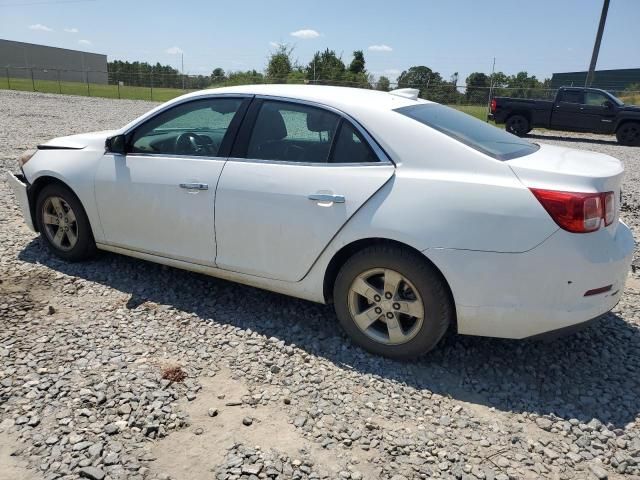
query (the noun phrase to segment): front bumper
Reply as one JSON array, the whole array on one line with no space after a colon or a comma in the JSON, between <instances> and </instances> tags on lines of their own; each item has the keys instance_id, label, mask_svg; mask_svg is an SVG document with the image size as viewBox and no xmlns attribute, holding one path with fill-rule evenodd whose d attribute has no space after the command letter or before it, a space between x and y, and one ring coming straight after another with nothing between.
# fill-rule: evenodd
<instances>
[{"instance_id":1,"label":"front bumper","mask_svg":"<svg viewBox=\"0 0 640 480\"><path fill-rule=\"evenodd\" d=\"M28 188L26 181L23 175L17 175L7 171L7 180L13 191L19 204L25 223L31 230L35 232L33 220L31 213L30 204L27 190Z\"/></svg>"},{"instance_id":2,"label":"front bumper","mask_svg":"<svg viewBox=\"0 0 640 480\"><path fill-rule=\"evenodd\" d=\"M621 221L615 229L598 231L587 235L573 234L559 230L533 250L519 254L439 249L426 250L425 254L438 266L449 283L455 300L459 333L473 335L520 339L568 328L598 317L614 308L621 298L630 267L634 249L634 239L628 227ZM585 297L587 291L610 285L612 289L600 294Z\"/></svg>"}]
</instances>

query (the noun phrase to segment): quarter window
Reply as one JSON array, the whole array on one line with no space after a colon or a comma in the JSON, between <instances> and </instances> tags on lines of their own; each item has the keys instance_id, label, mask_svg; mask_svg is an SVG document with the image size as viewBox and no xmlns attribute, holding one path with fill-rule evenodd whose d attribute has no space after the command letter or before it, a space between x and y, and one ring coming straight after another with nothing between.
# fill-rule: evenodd
<instances>
[{"instance_id":1,"label":"quarter window","mask_svg":"<svg viewBox=\"0 0 640 480\"><path fill-rule=\"evenodd\" d=\"M221 146L231 122L242 103L243 99L223 98L198 100L178 105L154 117L135 130L129 144L131 153L143 153L217 157Z\"/></svg>"},{"instance_id":2,"label":"quarter window","mask_svg":"<svg viewBox=\"0 0 640 480\"><path fill-rule=\"evenodd\" d=\"M332 156L331 162L336 163L364 163L379 162L378 158L374 153L358 131L348 121L344 120L341 124L340 130L337 137Z\"/></svg>"},{"instance_id":3,"label":"quarter window","mask_svg":"<svg viewBox=\"0 0 640 480\"><path fill-rule=\"evenodd\" d=\"M258 113L248 145L247 152L247 158L253 159L272 160L308 163L327 163L331 146L335 135L339 120L337 115L322 109L308 106L276 101L264 101Z\"/></svg>"}]
</instances>

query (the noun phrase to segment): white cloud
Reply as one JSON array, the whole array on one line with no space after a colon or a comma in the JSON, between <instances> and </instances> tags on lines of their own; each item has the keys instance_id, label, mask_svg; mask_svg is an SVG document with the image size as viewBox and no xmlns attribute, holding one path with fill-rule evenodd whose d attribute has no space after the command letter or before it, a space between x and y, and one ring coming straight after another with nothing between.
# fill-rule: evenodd
<instances>
[{"instance_id":1,"label":"white cloud","mask_svg":"<svg viewBox=\"0 0 640 480\"><path fill-rule=\"evenodd\" d=\"M369 52L370 51L381 52L389 52L393 51L393 48L385 44L381 44L379 45L372 45L368 47Z\"/></svg>"},{"instance_id":2,"label":"white cloud","mask_svg":"<svg viewBox=\"0 0 640 480\"><path fill-rule=\"evenodd\" d=\"M79 33L79 30L76 28L65 28L64 31L68 33Z\"/></svg>"},{"instance_id":3,"label":"white cloud","mask_svg":"<svg viewBox=\"0 0 640 480\"><path fill-rule=\"evenodd\" d=\"M78 44L85 46L91 46L92 44L92 42L86 39L82 39L78 41Z\"/></svg>"},{"instance_id":4,"label":"white cloud","mask_svg":"<svg viewBox=\"0 0 640 480\"><path fill-rule=\"evenodd\" d=\"M291 36L302 39L311 39L316 38L320 36L320 33L315 30L311 29L302 29L290 33Z\"/></svg>"},{"instance_id":5,"label":"white cloud","mask_svg":"<svg viewBox=\"0 0 640 480\"><path fill-rule=\"evenodd\" d=\"M174 55L178 55L183 53L183 51L180 47L175 46L168 48L166 51L167 54Z\"/></svg>"},{"instance_id":6,"label":"white cloud","mask_svg":"<svg viewBox=\"0 0 640 480\"><path fill-rule=\"evenodd\" d=\"M396 69L385 69L384 72L387 75L396 75L396 76L400 74L401 72L400 70Z\"/></svg>"},{"instance_id":7,"label":"white cloud","mask_svg":"<svg viewBox=\"0 0 640 480\"><path fill-rule=\"evenodd\" d=\"M271 42L270 40L269 45L274 48L279 48L282 44L278 42L272 41Z\"/></svg>"},{"instance_id":8,"label":"white cloud","mask_svg":"<svg viewBox=\"0 0 640 480\"><path fill-rule=\"evenodd\" d=\"M39 31L51 32L54 30L53 29L45 25L41 24L37 23L39 24L33 24L28 27L29 29Z\"/></svg>"}]
</instances>

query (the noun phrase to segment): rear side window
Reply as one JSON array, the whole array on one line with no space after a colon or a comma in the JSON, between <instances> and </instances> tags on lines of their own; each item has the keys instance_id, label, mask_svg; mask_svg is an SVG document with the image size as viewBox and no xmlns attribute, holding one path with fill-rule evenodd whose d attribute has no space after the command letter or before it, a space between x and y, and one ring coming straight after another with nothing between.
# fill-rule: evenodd
<instances>
[{"instance_id":1,"label":"rear side window","mask_svg":"<svg viewBox=\"0 0 640 480\"><path fill-rule=\"evenodd\" d=\"M331 159L331 163L367 163L378 162L379 160L367 143L351 124L347 121L343 121L335 143Z\"/></svg>"},{"instance_id":2,"label":"rear side window","mask_svg":"<svg viewBox=\"0 0 640 480\"><path fill-rule=\"evenodd\" d=\"M567 103L572 103L579 104L583 103L583 94L581 91L573 90L566 90L562 92L559 101Z\"/></svg>"},{"instance_id":3,"label":"rear side window","mask_svg":"<svg viewBox=\"0 0 640 480\"><path fill-rule=\"evenodd\" d=\"M422 104L396 109L395 111L443 133L474 149L499 160L508 160L530 154L538 150L539 146L513 135L460 111L437 104Z\"/></svg>"},{"instance_id":4,"label":"rear side window","mask_svg":"<svg viewBox=\"0 0 640 480\"><path fill-rule=\"evenodd\" d=\"M325 110L309 106L277 101L265 101L260 108L248 145L247 158L256 159L308 163L327 163L330 150L339 122L339 116Z\"/></svg>"}]
</instances>

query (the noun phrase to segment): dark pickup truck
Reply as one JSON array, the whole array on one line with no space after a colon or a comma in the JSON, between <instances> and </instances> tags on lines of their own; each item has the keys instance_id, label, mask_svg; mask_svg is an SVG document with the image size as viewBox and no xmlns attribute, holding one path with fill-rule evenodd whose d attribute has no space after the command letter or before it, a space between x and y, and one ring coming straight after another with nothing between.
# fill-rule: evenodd
<instances>
[{"instance_id":1,"label":"dark pickup truck","mask_svg":"<svg viewBox=\"0 0 640 480\"><path fill-rule=\"evenodd\" d=\"M620 99L603 90L590 88L563 87L558 90L555 100L551 101L503 97L496 97L491 100L491 113L488 118L499 124L505 124L506 130L521 137L536 127L558 130L610 134L615 134L619 144L634 146L640 145L640 106L625 105Z\"/></svg>"}]
</instances>

